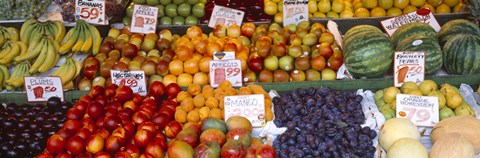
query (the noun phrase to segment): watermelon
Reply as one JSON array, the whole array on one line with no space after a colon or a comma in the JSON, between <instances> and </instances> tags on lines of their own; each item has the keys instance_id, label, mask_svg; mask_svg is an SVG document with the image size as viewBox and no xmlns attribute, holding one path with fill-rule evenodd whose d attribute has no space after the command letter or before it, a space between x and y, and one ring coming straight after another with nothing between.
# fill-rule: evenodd
<instances>
[{"instance_id":1,"label":"watermelon","mask_svg":"<svg viewBox=\"0 0 480 158\"><path fill-rule=\"evenodd\" d=\"M435 30L429 25L425 23L419 22L414 22L412 23L406 24L401 26L392 34L391 39L391 40L395 47L396 46L401 42L401 40L408 38L412 36L419 35L423 35L431 37L435 39L437 39L437 34Z\"/></svg>"},{"instance_id":2,"label":"watermelon","mask_svg":"<svg viewBox=\"0 0 480 158\"><path fill-rule=\"evenodd\" d=\"M355 34L362 32L368 31L370 32L374 32L383 33L380 29L374 26L370 25L359 25L355 26L351 28L345 33L344 38L345 39L346 39Z\"/></svg>"},{"instance_id":3,"label":"watermelon","mask_svg":"<svg viewBox=\"0 0 480 158\"><path fill-rule=\"evenodd\" d=\"M476 35L480 36L480 29L477 25L470 21L465 19L457 19L449 21L443 25L438 33L438 37L441 45L443 45L451 38L456 35L461 34L469 34Z\"/></svg>"},{"instance_id":4,"label":"watermelon","mask_svg":"<svg viewBox=\"0 0 480 158\"><path fill-rule=\"evenodd\" d=\"M425 73L428 75L432 75L436 72L441 68L443 63L442 57L442 52L441 47L436 39L432 38L428 36L420 35L415 35L403 40L400 43L396 48L397 51L424 51L426 56L425 63Z\"/></svg>"},{"instance_id":5,"label":"watermelon","mask_svg":"<svg viewBox=\"0 0 480 158\"><path fill-rule=\"evenodd\" d=\"M356 78L378 78L383 77L386 73L391 67L393 62L394 49L392 44L388 38L385 34L372 33L372 31L364 31L356 34L346 45L344 42L344 63L351 75Z\"/></svg>"},{"instance_id":6,"label":"watermelon","mask_svg":"<svg viewBox=\"0 0 480 158\"><path fill-rule=\"evenodd\" d=\"M470 74L475 74L480 72L480 37L475 35L465 34L459 34L450 38L446 43L443 48L443 54L444 66L446 71L451 74L461 75Z\"/></svg>"}]
</instances>

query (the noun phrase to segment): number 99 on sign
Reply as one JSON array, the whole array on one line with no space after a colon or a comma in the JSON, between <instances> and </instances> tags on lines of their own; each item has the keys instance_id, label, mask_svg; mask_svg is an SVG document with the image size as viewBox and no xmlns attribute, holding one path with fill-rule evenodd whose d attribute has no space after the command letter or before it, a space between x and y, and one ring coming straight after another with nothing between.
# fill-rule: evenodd
<instances>
[{"instance_id":1,"label":"number 99 on sign","mask_svg":"<svg viewBox=\"0 0 480 158\"><path fill-rule=\"evenodd\" d=\"M241 71L240 68L234 68L230 67L225 70L226 71L226 75L229 76L234 76L238 75Z\"/></svg>"}]
</instances>

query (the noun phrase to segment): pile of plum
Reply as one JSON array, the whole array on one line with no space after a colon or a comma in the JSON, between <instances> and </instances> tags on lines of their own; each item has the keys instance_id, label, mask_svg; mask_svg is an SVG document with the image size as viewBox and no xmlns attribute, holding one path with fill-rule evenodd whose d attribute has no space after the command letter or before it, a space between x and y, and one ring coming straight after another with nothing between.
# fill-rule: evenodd
<instances>
[{"instance_id":1,"label":"pile of plum","mask_svg":"<svg viewBox=\"0 0 480 158\"><path fill-rule=\"evenodd\" d=\"M308 158L312 157L335 158L341 157L344 158L373 158L376 149L373 145L373 139L377 136L376 132L368 127L361 126L365 121L365 117L362 111L361 102L363 98L354 92L338 91L334 91L325 87L319 88L299 89L280 95L282 96L273 98L275 117L274 124L279 127L287 127L287 131L276 138L273 143L273 146L276 150L277 156L283 158Z\"/></svg>"}]
</instances>

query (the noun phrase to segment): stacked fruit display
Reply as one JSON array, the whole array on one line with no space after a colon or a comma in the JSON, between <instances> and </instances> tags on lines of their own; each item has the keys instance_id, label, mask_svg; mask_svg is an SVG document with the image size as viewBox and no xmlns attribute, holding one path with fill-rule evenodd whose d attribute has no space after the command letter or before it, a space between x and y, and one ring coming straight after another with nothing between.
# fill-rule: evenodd
<instances>
[{"instance_id":1,"label":"stacked fruit display","mask_svg":"<svg viewBox=\"0 0 480 158\"><path fill-rule=\"evenodd\" d=\"M196 123L186 124L184 127L169 144L167 154L168 157L176 158L211 157L258 157L271 158L275 157L275 150L272 146L265 144L259 139L251 136L252 129L252 125L248 119L240 116L234 116L229 118L226 122L216 118L208 118L200 123Z\"/></svg>"},{"instance_id":2,"label":"stacked fruit display","mask_svg":"<svg viewBox=\"0 0 480 158\"><path fill-rule=\"evenodd\" d=\"M209 20L213 13L212 12L215 5L217 5L231 8L239 10L246 12L245 13L243 21L246 22L270 22L272 18L268 15L264 13L264 1L262 0L208 0L205 6L206 6L205 9L206 15L201 19L201 23L206 24L208 24Z\"/></svg>"},{"instance_id":3,"label":"stacked fruit display","mask_svg":"<svg viewBox=\"0 0 480 158\"><path fill-rule=\"evenodd\" d=\"M365 117L360 103L363 97L352 92L346 92L334 91L328 88L324 87L316 89L312 87L308 89L298 89L273 98L274 109L276 117L274 121L275 125L279 127L287 127L286 132L278 136L273 143L276 152L279 157L373 157L376 150L372 140L377 137L377 133L368 127L360 126L365 123Z\"/></svg>"},{"instance_id":4,"label":"stacked fruit display","mask_svg":"<svg viewBox=\"0 0 480 158\"><path fill-rule=\"evenodd\" d=\"M44 144L49 136L55 133L58 129L62 127L65 120L65 111L72 106L71 103L67 102L62 103L60 99L61 98L53 97L48 99L46 105L38 104L33 105L27 104L17 105L12 103L5 106L0 106L0 126L2 130L0 132L0 154L3 157L33 157L41 152L45 146Z\"/></svg>"},{"instance_id":5,"label":"stacked fruit display","mask_svg":"<svg viewBox=\"0 0 480 158\"><path fill-rule=\"evenodd\" d=\"M175 84L171 84L165 87L161 82L155 82L156 86L151 86L146 97L142 97L127 86L117 86L112 84L104 88L97 86L92 88L87 95L82 96L66 113L66 120L62 128L47 139L45 151L36 156L41 157L69 156L80 157L86 156L89 157L105 156L128 157L157 156L157 153L165 153L167 149L166 137L182 128L178 122L172 121L177 104L174 100L176 96L181 90L179 86Z\"/></svg>"},{"instance_id":6,"label":"stacked fruit display","mask_svg":"<svg viewBox=\"0 0 480 158\"><path fill-rule=\"evenodd\" d=\"M205 6L206 0L145 0L133 0L127 8L126 11L126 15L123 20L123 23L128 26L130 26L133 14L135 4L142 5L154 6L158 8L158 24L163 25L195 25L199 24L199 20L205 16Z\"/></svg>"},{"instance_id":7,"label":"stacked fruit display","mask_svg":"<svg viewBox=\"0 0 480 158\"><path fill-rule=\"evenodd\" d=\"M464 2L456 0L412 0L408 1L400 0L355 0L352 2L355 13L355 17L369 17L392 16L396 16L409 13L421 8L426 8L430 9L432 13L436 14L455 13L462 12L465 6Z\"/></svg>"},{"instance_id":8,"label":"stacked fruit display","mask_svg":"<svg viewBox=\"0 0 480 158\"><path fill-rule=\"evenodd\" d=\"M387 120L396 117L396 94L406 94L420 96L433 96L438 97L438 102L440 114L438 119L442 120L449 117L467 115L474 116L474 112L470 105L464 101L463 97L459 92L457 88L446 83L441 85L440 90L434 81L430 80L425 80L418 85L413 82L405 82L399 89L395 87L389 87L382 90L376 91L374 98L377 105L380 111L384 116Z\"/></svg>"},{"instance_id":9,"label":"stacked fruit display","mask_svg":"<svg viewBox=\"0 0 480 158\"><path fill-rule=\"evenodd\" d=\"M379 138L379 142L382 147L387 153L387 157L392 158L411 157L424 158L428 158L428 152L424 145L420 141L421 136L419 131L417 127L414 123L407 119L403 118L393 118L385 122L380 130Z\"/></svg>"}]
</instances>

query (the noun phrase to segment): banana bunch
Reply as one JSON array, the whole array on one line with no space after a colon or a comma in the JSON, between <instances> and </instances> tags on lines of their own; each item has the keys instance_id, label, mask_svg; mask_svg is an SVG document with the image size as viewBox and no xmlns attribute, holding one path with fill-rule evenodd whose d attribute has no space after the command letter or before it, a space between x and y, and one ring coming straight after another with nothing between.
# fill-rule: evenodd
<instances>
[{"instance_id":1,"label":"banana bunch","mask_svg":"<svg viewBox=\"0 0 480 158\"><path fill-rule=\"evenodd\" d=\"M60 45L59 53L63 55L71 51L74 52L88 53L91 52L95 55L99 53L99 51L101 43L101 37L99 32L96 27L93 26L89 24L82 20L80 20L76 22L76 26L69 30L61 42Z\"/></svg>"},{"instance_id":2,"label":"banana bunch","mask_svg":"<svg viewBox=\"0 0 480 158\"><path fill-rule=\"evenodd\" d=\"M20 63L16 66L11 74L8 79L4 82L5 86L8 91L12 91L16 89L19 89L24 87L24 76L31 76L30 72L29 74L29 69L30 67L28 63L29 62L24 62ZM4 74L5 76L5 72L6 71L2 70L3 76ZM5 79L5 77L4 75L4 79Z\"/></svg>"},{"instance_id":3,"label":"banana bunch","mask_svg":"<svg viewBox=\"0 0 480 158\"><path fill-rule=\"evenodd\" d=\"M15 42L19 40L19 32L16 28L12 27L6 27L0 26L0 47L2 47L6 41L10 39L11 40Z\"/></svg>"},{"instance_id":4,"label":"banana bunch","mask_svg":"<svg viewBox=\"0 0 480 158\"><path fill-rule=\"evenodd\" d=\"M40 22L33 18L26 20L23 24L20 30L20 40L29 46L32 44L30 43L35 43L35 40L38 40L37 36L48 35L53 36L55 40L59 43L61 42L65 34L66 30L65 26L64 26L63 22L59 21L52 21Z\"/></svg>"},{"instance_id":5,"label":"banana bunch","mask_svg":"<svg viewBox=\"0 0 480 158\"><path fill-rule=\"evenodd\" d=\"M67 57L64 63L60 65L56 71L51 74L51 76L57 76L61 78L62 83L64 90L70 89L74 88L73 80L79 75L83 66L82 62L78 61L71 57Z\"/></svg>"},{"instance_id":6,"label":"banana bunch","mask_svg":"<svg viewBox=\"0 0 480 158\"><path fill-rule=\"evenodd\" d=\"M27 53L27 45L21 41L19 41L7 40L0 50L0 64L7 65L11 65L11 63L16 56L22 55Z\"/></svg>"},{"instance_id":7,"label":"banana bunch","mask_svg":"<svg viewBox=\"0 0 480 158\"><path fill-rule=\"evenodd\" d=\"M0 91L4 90L3 89L4 82L10 78L10 76L7 66L3 65L0 65Z\"/></svg>"},{"instance_id":8,"label":"banana bunch","mask_svg":"<svg viewBox=\"0 0 480 158\"><path fill-rule=\"evenodd\" d=\"M39 73L43 73L49 70L54 67L60 58L60 54L57 53L59 48L59 43L55 40L53 36L47 35L39 35L38 37L34 37L35 40L32 41L29 46L26 53L21 53L17 56L13 58L13 61L17 63L24 61L32 61L32 64L29 70L31 74Z\"/></svg>"}]
</instances>

